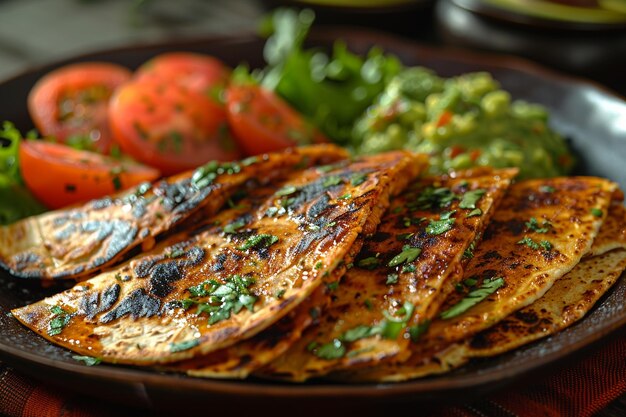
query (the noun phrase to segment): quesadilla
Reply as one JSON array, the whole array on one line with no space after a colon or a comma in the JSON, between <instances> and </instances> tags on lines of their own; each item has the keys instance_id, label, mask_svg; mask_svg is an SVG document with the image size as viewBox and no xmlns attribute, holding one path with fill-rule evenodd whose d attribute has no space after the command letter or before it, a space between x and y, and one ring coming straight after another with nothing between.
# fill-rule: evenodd
<instances>
[{"instance_id":1,"label":"quesadilla","mask_svg":"<svg viewBox=\"0 0 626 417\"><path fill-rule=\"evenodd\" d=\"M409 359L350 374L353 379L381 381L398 381L419 377L439 370L441 364L430 359L443 352L452 362L461 356L454 343L464 340L493 325L518 310L531 304L544 295L556 281L576 266L584 255L589 252L593 241L603 223L617 187L615 183L599 178L583 177L523 181L512 186L493 217L480 244L465 268L463 283L446 300L437 319L432 322L428 331L414 348Z\"/></svg>"},{"instance_id":2,"label":"quesadilla","mask_svg":"<svg viewBox=\"0 0 626 417\"><path fill-rule=\"evenodd\" d=\"M336 161L347 157L343 149L329 145L320 145L250 158L241 162L225 163L210 162L194 171L178 175L152 184L146 183L114 196L91 201L83 205L50 212L22 220L7 226L0 226L0 265L18 277L52 279L71 278L75 279L88 277L105 268L120 262L130 251L145 242L149 242L175 227L201 209L205 217L218 211L243 183L252 178L271 179L295 168Z\"/></svg>"},{"instance_id":3,"label":"quesadilla","mask_svg":"<svg viewBox=\"0 0 626 417\"><path fill-rule=\"evenodd\" d=\"M85 355L100 357L105 361L134 364L168 363L214 352L254 336L287 315L324 283L331 285L327 280L362 234L368 234L374 231L394 189L401 189L424 168L425 158L406 152L391 152L339 165L330 171L313 168L297 173L257 209L239 218L240 207L224 211L215 216L214 225L185 242L181 242L163 251L138 258L47 299L13 311L13 315L25 325L55 343ZM245 198L238 204L246 206Z\"/></svg>"},{"instance_id":4,"label":"quesadilla","mask_svg":"<svg viewBox=\"0 0 626 417\"><path fill-rule=\"evenodd\" d=\"M263 375L300 381L338 369L375 364L384 359L410 354L410 340L416 341L428 325L443 299L440 295L450 292L459 279L464 253L476 244L492 213L516 174L516 170L485 171L456 175L452 177L431 177L419 181L393 200L376 233L366 241L352 268L348 271L332 294L332 302L328 310L323 312L319 325L313 327L284 355L261 371Z\"/></svg>"}]
</instances>

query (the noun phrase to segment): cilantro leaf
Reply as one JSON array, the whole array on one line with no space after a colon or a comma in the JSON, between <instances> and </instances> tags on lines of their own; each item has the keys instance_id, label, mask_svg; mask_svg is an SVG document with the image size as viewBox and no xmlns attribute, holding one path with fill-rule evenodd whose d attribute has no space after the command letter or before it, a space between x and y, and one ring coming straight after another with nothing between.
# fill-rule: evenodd
<instances>
[{"instance_id":1,"label":"cilantro leaf","mask_svg":"<svg viewBox=\"0 0 626 417\"><path fill-rule=\"evenodd\" d=\"M469 292L466 297L461 300L456 304L440 314L441 319L450 319L460 315L483 300L496 291L496 290L504 285L504 279L498 276L497 278L487 279L483 281L482 285L478 288Z\"/></svg>"},{"instance_id":2,"label":"cilantro leaf","mask_svg":"<svg viewBox=\"0 0 626 417\"><path fill-rule=\"evenodd\" d=\"M400 265L404 263L409 263L414 261L421 253L422 249L418 247L412 247L409 245L404 245L401 253L400 253L390 260L388 264L389 267L394 267Z\"/></svg>"},{"instance_id":3,"label":"cilantro leaf","mask_svg":"<svg viewBox=\"0 0 626 417\"><path fill-rule=\"evenodd\" d=\"M459 208L464 209L476 209L476 204L480 199L487 191L483 189L476 189L474 190L465 192L462 197L461 201L459 204Z\"/></svg>"}]
</instances>

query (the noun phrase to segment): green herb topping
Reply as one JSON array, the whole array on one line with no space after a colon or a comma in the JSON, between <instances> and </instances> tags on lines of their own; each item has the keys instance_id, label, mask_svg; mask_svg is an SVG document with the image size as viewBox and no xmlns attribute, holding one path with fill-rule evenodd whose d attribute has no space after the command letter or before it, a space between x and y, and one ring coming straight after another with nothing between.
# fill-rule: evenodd
<instances>
[{"instance_id":1,"label":"green herb topping","mask_svg":"<svg viewBox=\"0 0 626 417\"><path fill-rule=\"evenodd\" d=\"M246 222L243 220L238 220L227 225L223 228L223 232L227 234L233 234L237 232L238 230L246 225Z\"/></svg>"},{"instance_id":2,"label":"green herb topping","mask_svg":"<svg viewBox=\"0 0 626 417\"><path fill-rule=\"evenodd\" d=\"M596 208L592 208L590 211L593 216L598 217L602 217L603 213L604 212L600 209Z\"/></svg>"},{"instance_id":3,"label":"green herb topping","mask_svg":"<svg viewBox=\"0 0 626 417\"><path fill-rule=\"evenodd\" d=\"M170 346L170 352L174 353L188 350L199 345L201 339L197 338L177 343L171 343Z\"/></svg>"},{"instance_id":4,"label":"green herb topping","mask_svg":"<svg viewBox=\"0 0 626 417\"><path fill-rule=\"evenodd\" d=\"M55 305L50 308L52 315L52 319L49 324L48 330L47 332L49 336L54 336L60 334L70 321L71 317L71 314L60 307Z\"/></svg>"},{"instance_id":5,"label":"green herb topping","mask_svg":"<svg viewBox=\"0 0 626 417\"><path fill-rule=\"evenodd\" d=\"M367 174L362 173L352 174L350 181L351 185L356 186L360 185L365 182L367 178Z\"/></svg>"},{"instance_id":6,"label":"green herb topping","mask_svg":"<svg viewBox=\"0 0 626 417\"><path fill-rule=\"evenodd\" d=\"M539 223L536 218L532 217L531 217L529 221L525 223L525 224L528 229L537 233L547 233L553 225L548 221L543 221L541 225Z\"/></svg>"},{"instance_id":7,"label":"green herb topping","mask_svg":"<svg viewBox=\"0 0 626 417\"><path fill-rule=\"evenodd\" d=\"M504 285L504 279L498 276L497 278L485 279L480 287L469 292L466 297L447 310L441 313L440 317L443 319L450 319L463 313L483 300L493 293L499 288Z\"/></svg>"},{"instance_id":8,"label":"green herb topping","mask_svg":"<svg viewBox=\"0 0 626 417\"><path fill-rule=\"evenodd\" d=\"M236 249L243 251L253 248L263 248L268 247L274 244L279 241L279 238L273 235L267 234L260 234L254 235L249 237L243 245Z\"/></svg>"},{"instance_id":9,"label":"green herb topping","mask_svg":"<svg viewBox=\"0 0 626 417\"><path fill-rule=\"evenodd\" d=\"M459 207L462 209L476 209L476 204L480 199L487 191L483 189L475 189L477 190L468 191L463 194Z\"/></svg>"},{"instance_id":10,"label":"green herb topping","mask_svg":"<svg viewBox=\"0 0 626 417\"><path fill-rule=\"evenodd\" d=\"M455 218L450 218L456 211L449 211L451 212L442 213L439 220L431 220L426 229L427 234L436 235L442 234L452 229L455 222Z\"/></svg>"},{"instance_id":11,"label":"green herb topping","mask_svg":"<svg viewBox=\"0 0 626 417\"><path fill-rule=\"evenodd\" d=\"M404 245L401 253L400 253L390 260L388 264L389 267L394 267L400 265L404 263L409 263L414 261L421 253L422 249L417 247L412 247L409 245Z\"/></svg>"},{"instance_id":12,"label":"green herb topping","mask_svg":"<svg viewBox=\"0 0 626 417\"><path fill-rule=\"evenodd\" d=\"M545 240L543 240L539 242L534 241L534 240L527 236L524 237L524 238L517 242L517 244L528 246L530 248L536 250L543 249L544 251L548 251L552 250L553 246L549 241Z\"/></svg>"},{"instance_id":13,"label":"green herb topping","mask_svg":"<svg viewBox=\"0 0 626 417\"><path fill-rule=\"evenodd\" d=\"M374 269L379 266L380 262L379 258L373 257L369 257L367 258L361 259L361 260L357 262L357 266L366 269Z\"/></svg>"},{"instance_id":14,"label":"green herb topping","mask_svg":"<svg viewBox=\"0 0 626 417\"><path fill-rule=\"evenodd\" d=\"M72 357L73 359L84 363L84 365L89 366L94 366L98 365L102 362L102 358L97 357L85 356L77 355L73 355Z\"/></svg>"}]
</instances>

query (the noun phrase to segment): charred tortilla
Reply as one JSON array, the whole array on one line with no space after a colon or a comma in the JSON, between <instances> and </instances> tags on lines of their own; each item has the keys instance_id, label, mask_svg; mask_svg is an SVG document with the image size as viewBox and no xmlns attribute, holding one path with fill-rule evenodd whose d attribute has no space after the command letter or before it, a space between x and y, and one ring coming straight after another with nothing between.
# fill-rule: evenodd
<instances>
[{"instance_id":1,"label":"charred tortilla","mask_svg":"<svg viewBox=\"0 0 626 417\"><path fill-rule=\"evenodd\" d=\"M82 354L100 357L109 362L140 364L167 363L213 352L254 336L287 315L328 279L366 227L374 230L393 190L402 188L424 167L425 159L406 152L392 152L324 169L313 168L297 173L258 208L241 217L241 207L223 211L215 217L215 224L186 242L181 242L161 252L142 257L82 283L69 290L29 306L14 310L13 315L24 324L53 342ZM238 204L247 205L245 198Z\"/></svg>"},{"instance_id":2,"label":"charred tortilla","mask_svg":"<svg viewBox=\"0 0 626 417\"><path fill-rule=\"evenodd\" d=\"M514 312L531 304L544 295L556 281L577 265L584 254L588 253L609 208L617 185L605 179L586 177L574 177L545 180L529 180L513 185L499 207L472 258L465 269L463 287L451 294L443 305L438 319L433 321L428 331L406 362L382 366L377 369L367 370L353 377L366 380L396 381L419 377L434 370L425 371L424 366L434 355L448 350L448 358L459 358L454 344L470 337L500 321ZM428 365L436 370L440 365Z\"/></svg>"},{"instance_id":3,"label":"charred tortilla","mask_svg":"<svg viewBox=\"0 0 626 417\"><path fill-rule=\"evenodd\" d=\"M375 234L366 241L352 268L343 277L339 286L331 292L332 302L328 310L323 312L319 325L313 327L284 355L261 371L264 375L299 381L325 374L333 370L373 364L395 356L410 354L410 338L418 339L444 299L440 295L450 291L459 280L464 253L477 241L494 209L517 172L513 169L499 171L468 175L458 174L454 177L432 177L417 182L394 200Z\"/></svg>"},{"instance_id":4,"label":"charred tortilla","mask_svg":"<svg viewBox=\"0 0 626 417\"><path fill-rule=\"evenodd\" d=\"M146 183L117 195L89 202L81 206L51 212L28 218L7 226L0 226L0 264L16 276L27 278L55 279L88 277L105 268L120 262L131 250L144 242L149 242L173 228L201 209L204 216L214 214L247 181L252 178L270 179L292 169L318 163L329 163L346 157L346 152L337 147L325 145L314 147L295 149L279 153L265 155L234 163L210 163L194 171L172 177L152 184Z\"/></svg>"}]
</instances>

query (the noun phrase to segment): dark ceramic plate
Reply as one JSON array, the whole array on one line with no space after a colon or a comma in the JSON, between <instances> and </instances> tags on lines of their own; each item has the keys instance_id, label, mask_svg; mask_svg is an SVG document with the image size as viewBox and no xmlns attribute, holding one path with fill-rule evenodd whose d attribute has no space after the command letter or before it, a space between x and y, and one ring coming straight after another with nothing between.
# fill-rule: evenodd
<instances>
[{"instance_id":1,"label":"dark ceramic plate","mask_svg":"<svg viewBox=\"0 0 626 417\"><path fill-rule=\"evenodd\" d=\"M0 357L13 366L37 378L95 396L158 409L192 410L220 407L235 403L239 412L246 404L271 409L293 411L292 404L298 407L298 414L322 408L354 410L358 406L370 407L389 401L415 401L473 397L515 381L592 343L626 323L626 279L622 278L616 285L580 323L554 336L507 354L473 363L449 374L399 384L369 385L320 383L293 385L252 380L246 381L204 380L128 367L102 365L89 368L73 360L70 353L51 344L18 324L8 313L9 309L37 300L59 288L42 289L37 283L26 283L0 272ZM313 34L312 45L329 46L334 38L343 38L356 52L364 52L375 44L398 55L406 65L425 65L446 76L480 70L490 71L514 97L544 104L551 110L553 127L571 140L572 147L580 156L579 172L611 178L626 188L626 101L598 86L551 72L524 61L512 58L479 56L462 52L430 49L407 41L376 33L351 30L326 31L322 34ZM26 106L26 96L33 83L46 72L68 62L103 60L135 67L156 54L173 50L199 51L220 57L232 66L246 60L253 66L262 64L262 41L252 36L214 38L178 43L132 47L91 54L30 71L0 84L0 119L14 120L22 130L30 127Z\"/></svg>"}]
</instances>

